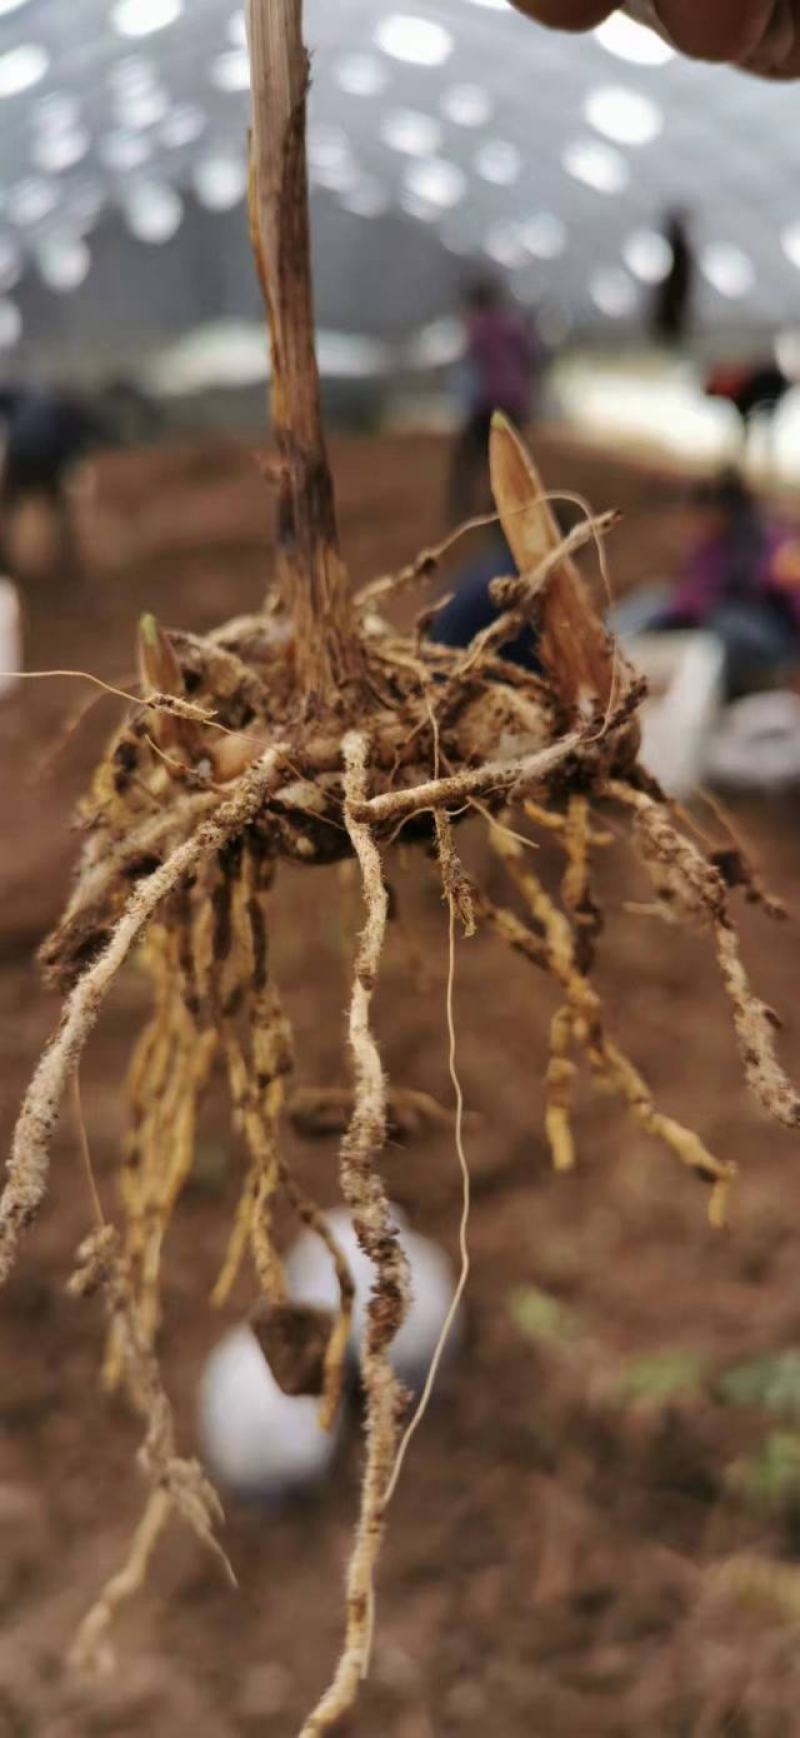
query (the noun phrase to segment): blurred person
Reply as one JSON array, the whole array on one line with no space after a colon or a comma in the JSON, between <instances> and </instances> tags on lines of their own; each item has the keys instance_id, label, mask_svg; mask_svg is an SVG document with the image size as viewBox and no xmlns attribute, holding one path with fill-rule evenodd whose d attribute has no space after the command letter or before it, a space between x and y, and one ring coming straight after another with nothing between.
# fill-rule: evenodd
<instances>
[{"instance_id":1,"label":"blurred person","mask_svg":"<svg viewBox=\"0 0 800 1738\"><path fill-rule=\"evenodd\" d=\"M760 363L719 364L711 371L705 386L706 396L723 399L732 404L740 420L743 444L746 449L755 424L764 420L772 427L777 411L794 384L774 360Z\"/></svg>"},{"instance_id":2,"label":"blurred person","mask_svg":"<svg viewBox=\"0 0 800 1738\"><path fill-rule=\"evenodd\" d=\"M681 51L695 58L730 62L766 76L785 78L800 76L800 0L636 0L621 9L611 0L512 0L519 10L552 27L568 31L591 30L618 10L625 10L641 22L651 23Z\"/></svg>"},{"instance_id":3,"label":"blurred person","mask_svg":"<svg viewBox=\"0 0 800 1738\"><path fill-rule=\"evenodd\" d=\"M515 574L516 568L502 529L495 525L488 534L476 554L456 576L451 594L432 619L428 632L429 638L437 644L453 647L467 647L479 632L491 624L500 612L492 599L490 587L493 579ZM526 626L515 639L504 644L500 651L502 657L526 669L537 671L536 638L533 629Z\"/></svg>"},{"instance_id":4,"label":"blurred person","mask_svg":"<svg viewBox=\"0 0 800 1738\"><path fill-rule=\"evenodd\" d=\"M722 643L725 660L725 686L729 697L772 682L794 667L800 657L800 545L795 533L769 519L737 471L729 469L694 493L695 522L677 584L646 586L625 599L611 612L610 625L619 635L701 629L714 633Z\"/></svg>"},{"instance_id":5,"label":"blurred person","mask_svg":"<svg viewBox=\"0 0 800 1738\"><path fill-rule=\"evenodd\" d=\"M54 498L60 494L73 467L93 449L112 442L111 428L102 414L76 395L56 389L19 386L0 386L0 421L3 443L2 500L6 503L32 493Z\"/></svg>"},{"instance_id":6,"label":"blurred person","mask_svg":"<svg viewBox=\"0 0 800 1738\"><path fill-rule=\"evenodd\" d=\"M467 647L477 635L494 621L500 612L491 595L491 583L494 579L516 574L517 569L502 528L496 523L490 527L474 555L455 576L452 593L433 616L428 631L429 638L438 644L454 647ZM518 635L499 648L499 656L523 668L538 674L541 668L537 652L537 638L535 628L527 623ZM573 518L568 506L560 503L553 508L560 529L565 536L580 516L579 509Z\"/></svg>"},{"instance_id":7,"label":"blurred person","mask_svg":"<svg viewBox=\"0 0 800 1738\"><path fill-rule=\"evenodd\" d=\"M687 220L681 212L673 211L667 215L663 233L671 251L671 262L668 272L654 292L651 315L652 334L657 342L671 346L680 345L686 339L691 321L693 292L696 275L695 258Z\"/></svg>"},{"instance_id":8,"label":"blurred person","mask_svg":"<svg viewBox=\"0 0 800 1738\"><path fill-rule=\"evenodd\" d=\"M112 430L104 417L78 395L45 387L8 385L0 387L0 440L3 446L0 473L0 536L5 566L11 571L22 568L39 573L59 559L74 567L75 555L69 486L79 464L93 450L113 442Z\"/></svg>"},{"instance_id":9,"label":"blurred person","mask_svg":"<svg viewBox=\"0 0 800 1738\"><path fill-rule=\"evenodd\" d=\"M463 417L451 459L448 498L450 521L456 524L482 509L486 490L489 435L494 410L504 411L516 425L524 424L529 417L535 384L543 366L543 348L533 318L510 302L501 284L488 275L475 278L465 289L463 313L465 345L460 374ZM482 498L476 507L478 492Z\"/></svg>"}]
</instances>

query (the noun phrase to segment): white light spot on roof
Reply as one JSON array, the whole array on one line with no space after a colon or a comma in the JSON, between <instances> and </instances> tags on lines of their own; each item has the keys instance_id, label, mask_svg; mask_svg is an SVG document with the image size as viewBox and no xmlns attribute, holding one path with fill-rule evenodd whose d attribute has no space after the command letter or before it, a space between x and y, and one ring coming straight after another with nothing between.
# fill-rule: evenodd
<instances>
[{"instance_id":1,"label":"white light spot on roof","mask_svg":"<svg viewBox=\"0 0 800 1738\"><path fill-rule=\"evenodd\" d=\"M585 105L586 118L597 131L618 144L636 146L651 143L663 129L663 114L658 105L650 98L638 92L621 87L599 87L591 93Z\"/></svg>"},{"instance_id":2,"label":"white light spot on roof","mask_svg":"<svg viewBox=\"0 0 800 1738\"><path fill-rule=\"evenodd\" d=\"M246 48L231 48L218 55L212 63L210 75L212 83L221 91L232 93L247 91L250 85L249 57Z\"/></svg>"},{"instance_id":3,"label":"white light spot on roof","mask_svg":"<svg viewBox=\"0 0 800 1738\"><path fill-rule=\"evenodd\" d=\"M247 168L243 156L219 152L203 156L195 163L193 171L193 186L198 199L208 210L219 211L232 209L245 197L247 183Z\"/></svg>"},{"instance_id":4,"label":"white light spot on roof","mask_svg":"<svg viewBox=\"0 0 800 1738\"><path fill-rule=\"evenodd\" d=\"M589 289L591 298L601 313L611 318L623 318L633 313L637 304L637 296L635 287L630 277L619 267L600 268L590 279Z\"/></svg>"},{"instance_id":5,"label":"white light spot on roof","mask_svg":"<svg viewBox=\"0 0 800 1738\"><path fill-rule=\"evenodd\" d=\"M162 29L174 23L181 15L183 9L182 0L118 0L112 8L111 17L114 27L120 35L133 38L142 37Z\"/></svg>"},{"instance_id":6,"label":"white light spot on roof","mask_svg":"<svg viewBox=\"0 0 800 1738\"><path fill-rule=\"evenodd\" d=\"M73 292L84 282L89 273L91 265L91 254L86 242L80 237L65 236L50 238L42 243L37 250L37 262L41 276L52 290L63 293Z\"/></svg>"},{"instance_id":7,"label":"white light spot on roof","mask_svg":"<svg viewBox=\"0 0 800 1738\"><path fill-rule=\"evenodd\" d=\"M1 298L0 303L0 348L5 349L12 348L18 341L22 333L22 319L20 311L16 304L7 298Z\"/></svg>"},{"instance_id":8,"label":"white light spot on roof","mask_svg":"<svg viewBox=\"0 0 800 1738\"><path fill-rule=\"evenodd\" d=\"M388 207L388 197L381 183L375 177L363 176L350 188L342 194L341 203L344 209L354 215L365 218L374 218L384 214Z\"/></svg>"},{"instance_id":9,"label":"white light spot on roof","mask_svg":"<svg viewBox=\"0 0 800 1738\"><path fill-rule=\"evenodd\" d=\"M441 109L446 118L455 125L471 128L484 126L490 118L493 110L492 98L486 88L476 83L452 85L441 97Z\"/></svg>"},{"instance_id":10,"label":"white light spot on roof","mask_svg":"<svg viewBox=\"0 0 800 1738\"><path fill-rule=\"evenodd\" d=\"M595 30L595 37L608 52L628 62L644 66L661 66L673 58L673 50L657 34L627 17L622 12L616 11Z\"/></svg>"},{"instance_id":11,"label":"white light spot on roof","mask_svg":"<svg viewBox=\"0 0 800 1738\"><path fill-rule=\"evenodd\" d=\"M429 157L435 154L441 142L441 126L434 117L414 110L402 109L389 111L383 118L380 129L381 138L388 147L402 154L414 156Z\"/></svg>"},{"instance_id":12,"label":"white light spot on roof","mask_svg":"<svg viewBox=\"0 0 800 1738\"><path fill-rule=\"evenodd\" d=\"M729 243L712 243L703 249L700 258L701 271L709 284L721 295L728 299L736 299L746 296L755 285L755 271L751 259L740 247Z\"/></svg>"},{"instance_id":13,"label":"white light spot on roof","mask_svg":"<svg viewBox=\"0 0 800 1738\"><path fill-rule=\"evenodd\" d=\"M152 152L150 143L142 135L119 130L108 134L99 143L99 154L106 165L115 171L123 174L143 166L150 159Z\"/></svg>"},{"instance_id":14,"label":"white light spot on roof","mask_svg":"<svg viewBox=\"0 0 800 1738\"><path fill-rule=\"evenodd\" d=\"M567 144L562 155L562 166L571 176L596 192L611 195L622 191L628 185L629 171L625 158L611 146L588 138L578 138Z\"/></svg>"},{"instance_id":15,"label":"white light spot on roof","mask_svg":"<svg viewBox=\"0 0 800 1738\"><path fill-rule=\"evenodd\" d=\"M475 170L485 180L496 186L511 186L519 177L522 166L522 156L518 147L510 141L500 138L487 140L481 144L475 156Z\"/></svg>"},{"instance_id":16,"label":"white light spot on roof","mask_svg":"<svg viewBox=\"0 0 800 1738\"><path fill-rule=\"evenodd\" d=\"M159 130L159 137L162 144L169 148L183 148L195 142L204 132L206 125L206 116L200 108L191 104L182 104L173 108L165 118Z\"/></svg>"},{"instance_id":17,"label":"white light spot on roof","mask_svg":"<svg viewBox=\"0 0 800 1738\"><path fill-rule=\"evenodd\" d=\"M782 233L781 244L785 255L794 266L800 270L800 221L796 221L785 227Z\"/></svg>"},{"instance_id":18,"label":"white light spot on roof","mask_svg":"<svg viewBox=\"0 0 800 1738\"><path fill-rule=\"evenodd\" d=\"M432 67L442 65L449 57L453 48L453 37L444 26L433 20L409 14L390 14L378 24L375 34L375 41L384 53L395 59L419 66Z\"/></svg>"},{"instance_id":19,"label":"white light spot on roof","mask_svg":"<svg viewBox=\"0 0 800 1738\"><path fill-rule=\"evenodd\" d=\"M643 229L630 234L623 246L623 259L630 272L643 284L656 284L662 282L669 273L673 260L673 250L667 238L657 231Z\"/></svg>"},{"instance_id":20,"label":"white light spot on roof","mask_svg":"<svg viewBox=\"0 0 800 1738\"><path fill-rule=\"evenodd\" d=\"M162 244L172 239L179 229L183 215L183 202L177 190L169 185L157 182L142 182L127 194L123 208L126 221L131 231L138 239L150 244Z\"/></svg>"},{"instance_id":21,"label":"white light spot on roof","mask_svg":"<svg viewBox=\"0 0 800 1738\"><path fill-rule=\"evenodd\" d=\"M44 48L36 44L22 44L0 55L0 98L12 97L33 87L45 77L50 65L49 57Z\"/></svg>"},{"instance_id":22,"label":"white light spot on roof","mask_svg":"<svg viewBox=\"0 0 800 1738\"><path fill-rule=\"evenodd\" d=\"M348 95L358 97L369 97L381 94L388 82L387 70L376 56L357 51L340 56L334 68L334 79L339 88Z\"/></svg>"},{"instance_id":23,"label":"white light spot on roof","mask_svg":"<svg viewBox=\"0 0 800 1738\"><path fill-rule=\"evenodd\" d=\"M463 197L466 189L466 177L458 165L441 158L431 158L410 165L406 172L405 183L407 189L411 194L441 210L449 209L458 204Z\"/></svg>"},{"instance_id":24,"label":"white light spot on roof","mask_svg":"<svg viewBox=\"0 0 800 1738\"><path fill-rule=\"evenodd\" d=\"M520 237L527 252L537 259L550 260L560 257L565 250L567 237L566 227L561 218L550 212L540 212L522 222L519 227Z\"/></svg>"},{"instance_id":25,"label":"white light spot on roof","mask_svg":"<svg viewBox=\"0 0 800 1738\"><path fill-rule=\"evenodd\" d=\"M57 187L53 182L41 177L30 177L18 183L10 189L6 198L5 209L10 221L23 227L34 226L50 215L58 207L59 197Z\"/></svg>"},{"instance_id":26,"label":"white light spot on roof","mask_svg":"<svg viewBox=\"0 0 800 1738\"><path fill-rule=\"evenodd\" d=\"M516 269L527 263L527 254L517 226L510 223L492 225L486 236L484 243L484 252L494 261L510 271Z\"/></svg>"},{"instance_id":27,"label":"white light spot on roof","mask_svg":"<svg viewBox=\"0 0 800 1738\"><path fill-rule=\"evenodd\" d=\"M56 130L44 130L34 144L32 150L32 157L37 167L48 173L60 173L72 168L86 156L90 148L91 141L88 132L82 127L78 126L72 129Z\"/></svg>"}]
</instances>

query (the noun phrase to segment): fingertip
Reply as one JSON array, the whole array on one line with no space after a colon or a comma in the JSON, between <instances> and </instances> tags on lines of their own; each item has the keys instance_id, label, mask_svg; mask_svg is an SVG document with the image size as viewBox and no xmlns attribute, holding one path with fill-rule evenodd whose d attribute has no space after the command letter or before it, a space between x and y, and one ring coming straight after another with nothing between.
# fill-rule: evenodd
<instances>
[{"instance_id":1,"label":"fingertip","mask_svg":"<svg viewBox=\"0 0 800 1738\"><path fill-rule=\"evenodd\" d=\"M618 7L613 3L609 4L607 0L512 0L512 4L520 11L547 27L564 31L580 32L592 29L605 20Z\"/></svg>"},{"instance_id":2,"label":"fingertip","mask_svg":"<svg viewBox=\"0 0 800 1738\"><path fill-rule=\"evenodd\" d=\"M689 56L706 60L738 63L748 59L761 41L772 11L772 0L710 0L704 5L698 5L697 0L656 0L656 10L667 31L677 47Z\"/></svg>"}]
</instances>

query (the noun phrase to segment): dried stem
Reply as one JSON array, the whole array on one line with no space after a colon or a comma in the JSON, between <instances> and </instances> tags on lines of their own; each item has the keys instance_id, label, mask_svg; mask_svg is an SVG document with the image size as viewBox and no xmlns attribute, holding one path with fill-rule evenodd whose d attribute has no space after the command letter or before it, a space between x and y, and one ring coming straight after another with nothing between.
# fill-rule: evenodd
<instances>
[{"instance_id":1,"label":"dried stem","mask_svg":"<svg viewBox=\"0 0 800 1738\"><path fill-rule=\"evenodd\" d=\"M251 59L252 115L251 230L269 320L272 364L272 415L281 463L278 514L278 579L293 626L298 679L305 697L333 700L341 683L358 675L361 661L346 573L338 551L333 489L322 425L319 382L314 343L305 134L308 60L302 39L302 0L248 0L247 15Z\"/></svg>"}]
</instances>

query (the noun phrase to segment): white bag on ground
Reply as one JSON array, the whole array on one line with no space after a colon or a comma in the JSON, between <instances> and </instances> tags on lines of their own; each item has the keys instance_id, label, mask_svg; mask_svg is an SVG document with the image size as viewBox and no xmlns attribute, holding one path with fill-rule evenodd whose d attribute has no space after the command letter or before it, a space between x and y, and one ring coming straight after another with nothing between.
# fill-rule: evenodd
<instances>
[{"instance_id":1,"label":"white bag on ground","mask_svg":"<svg viewBox=\"0 0 800 1738\"><path fill-rule=\"evenodd\" d=\"M400 1210L391 1208L411 1271L412 1302L409 1313L391 1348L391 1361L396 1374L411 1390L422 1387L454 1294L455 1278L449 1258L438 1245L411 1230ZM286 1263L287 1288L294 1301L334 1310L338 1304L338 1289L330 1257L321 1242L312 1232L304 1232L290 1251ZM352 1360L357 1359L373 1277L373 1267L358 1245L349 1214L344 1208L327 1214L328 1223L350 1267L356 1289L356 1295L349 1351ZM449 1347L455 1346L461 1325L458 1317L453 1325Z\"/></svg>"},{"instance_id":2,"label":"white bag on ground","mask_svg":"<svg viewBox=\"0 0 800 1738\"><path fill-rule=\"evenodd\" d=\"M226 1334L208 1358L201 1381L199 1404L199 1433L204 1461L220 1486L243 1498L281 1498L321 1480L333 1457L338 1433L322 1430L319 1420L320 1404L318 1398L286 1395L277 1385L255 1336L244 1323Z\"/></svg>"},{"instance_id":3,"label":"white bag on ground","mask_svg":"<svg viewBox=\"0 0 800 1738\"><path fill-rule=\"evenodd\" d=\"M0 577L0 698L12 691L17 684L14 673L22 668L22 625L20 601L17 589L9 578Z\"/></svg>"},{"instance_id":4,"label":"white bag on ground","mask_svg":"<svg viewBox=\"0 0 800 1738\"><path fill-rule=\"evenodd\" d=\"M724 656L722 644L715 635L701 630L642 633L625 641L625 650L635 667L647 678L651 691L642 711L642 760L670 796L685 799L705 776L708 742L719 712L722 695Z\"/></svg>"},{"instance_id":5,"label":"white bag on ground","mask_svg":"<svg viewBox=\"0 0 800 1738\"><path fill-rule=\"evenodd\" d=\"M707 775L713 783L728 787L772 789L800 783L800 697L790 691L781 690L750 695L735 702L726 709L708 746L707 757Z\"/></svg>"}]
</instances>

